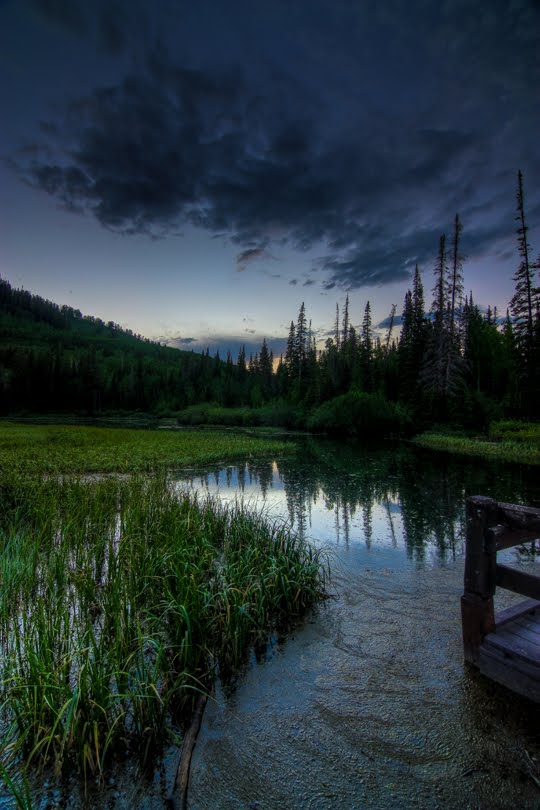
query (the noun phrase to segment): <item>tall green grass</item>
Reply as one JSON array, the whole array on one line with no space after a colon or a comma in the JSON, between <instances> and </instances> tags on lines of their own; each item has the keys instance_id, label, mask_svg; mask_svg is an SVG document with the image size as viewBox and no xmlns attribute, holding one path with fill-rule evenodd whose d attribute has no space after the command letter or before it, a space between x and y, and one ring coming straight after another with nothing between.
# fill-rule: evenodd
<instances>
[{"instance_id":1,"label":"tall green grass","mask_svg":"<svg viewBox=\"0 0 540 810\"><path fill-rule=\"evenodd\" d=\"M243 664L249 646L266 638L271 630L299 615L323 593L326 567L319 554L282 526L237 506L226 506L179 492L166 472L154 476L93 479L5 475L0 481L0 721L2 728L0 768L24 801L24 792L17 787L16 775L52 769L59 775L76 769L83 779L101 777L110 761L125 752L149 763L189 717L196 693L210 688L216 677L227 678Z\"/></svg>"},{"instance_id":2,"label":"tall green grass","mask_svg":"<svg viewBox=\"0 0 540 810\"><path fill-rule=\"evenodd\" d=\"M415 437L414 442L422 446L437 450L472 456L477 456L488 459L521 463L535 465L540 465L540 424L507 420L492 423L487 437L479 436L466 436L449 433L427 432Z\"/></svg>"}]
</instances>

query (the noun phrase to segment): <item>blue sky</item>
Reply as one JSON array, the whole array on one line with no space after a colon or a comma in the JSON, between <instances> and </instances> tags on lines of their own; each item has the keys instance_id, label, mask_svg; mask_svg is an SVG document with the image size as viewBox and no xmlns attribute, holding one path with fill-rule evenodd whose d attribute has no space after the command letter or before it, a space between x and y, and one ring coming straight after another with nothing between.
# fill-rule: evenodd
<instances>
[{"instance_id":1,"label":"blue sky","mask_svg":"<svg viewBox=\"0 0 540 810\"><path fill-rule=\"evenodd\" d=\"M540 9L534 0L494 0L488 4L465 0L351 3L346 0L317 0L293 4L279 0L202 0L198 3L109 0L0 0L0 274L13 284L154 337L197 348L258 346L265 335L278 353L303 300L321 340L332 325L336 307L349 292L353 322L359 323L368 298L376 321L386 318L393 302L399 311L417 261L429 292L440 233L450 231L456 211L462 219L465 284L479 304L507 308L518 258L515 246L515 195L517 169L523 170L532 255L540 251L539 55Z\"/></svg>"}]
</instances>

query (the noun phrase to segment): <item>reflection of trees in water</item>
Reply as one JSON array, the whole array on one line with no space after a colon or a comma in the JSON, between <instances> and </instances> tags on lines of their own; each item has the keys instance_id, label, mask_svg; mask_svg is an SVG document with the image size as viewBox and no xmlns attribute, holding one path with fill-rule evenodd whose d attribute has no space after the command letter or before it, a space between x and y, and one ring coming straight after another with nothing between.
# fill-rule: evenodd
<instances>
[{"instance_id":1,"label":"reflection of trees in water","mask_svg":"<svg viewBox=\"0 0 540 810\"><path fill-rule=\"evenodd\" d=\"M396 520L390 506L396 503L401 520L403 538L409 558L422 562L428 549L433 549L440 558L452 557L461 552L464 535L464 501L469 494L485 494L503 500L534 502L539 493L528 494L534 475L525 475L521 468L457 459L449 455L435 454L402 443L383 449L370 449L308 439L301 461L286 458L279 462L280 477L285 487L290 521L303 533L310 507L318 498L322 498L327 509L334 512L336 520L336 539L349 542L352 522L356 514L361 514L364 538L367 548L373 544L373 511L377 504L386 515L390 540L394 547L399 544Z\"/></svg>"},{"instance_id":2,"label":"reflection of trees in water","mask_svg":"<svg viewBox=\"0 0 540 810\"><path fill-rule=\"evenodd\" d=\"M390 500L386 499L384 504L386 512L392 543L392 547L395 548L397 547L397 538L394 523L392 516L391 508L390 504Z\"/></svg>"},{"instance_id":3,"label":"reflection of trees in water","mask_svg":"<svg viewBox=\"0 0 540 810\"><path fill-rule=\"evenodd\" d=\"M404 444L375 449L307 439L298 457L285 457L276 464L270 461L252 460L245 465L226 468L225 479L229 488L237 478L239 491L244 492L247 481L257 484L265 498L272 487L275 475L284 487L289 521L299 534L306 536L310 530L312 506L321 500L327 509L335 515L336 541L349 543L355 516L361 516L364 542L368 548L372 546L374 508L378 505L388 525L388 535L393 546L399 545L401 531L409 558L422 562L428 549L434 550L439 557L446 558L460 552L464 534L464 502L467 495L485 494L500 500L535 503L539 495L538 488L534 489L533 476L516 467L458 460L452 456L432 453ZM209 475L220 474L218 468Z\"/></svg>"}]
</instances>

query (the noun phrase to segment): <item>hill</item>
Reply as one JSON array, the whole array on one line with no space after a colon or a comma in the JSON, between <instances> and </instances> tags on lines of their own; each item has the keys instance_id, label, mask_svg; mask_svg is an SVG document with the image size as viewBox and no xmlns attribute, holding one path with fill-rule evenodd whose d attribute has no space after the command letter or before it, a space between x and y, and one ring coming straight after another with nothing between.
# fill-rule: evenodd
<instances>
[{"instance_id":1,"label":"hill","mask_svg":"<svg viewBox=\"0 0 540 810\"><path fill-rule=\"evenodd\" d=\"M80 310L58 305L24 290L12 288L7 280L0 278L0 414L28 412L35 413L58 412L93 413L110 410L141 411L160 413L179 410L195 403L215 400L218 389L221 396L229 368L232 385L233 365L208 356L167 347L134 334L111 321L106 323L99 318L82 314Z\"/></svg>"}]
</instances>

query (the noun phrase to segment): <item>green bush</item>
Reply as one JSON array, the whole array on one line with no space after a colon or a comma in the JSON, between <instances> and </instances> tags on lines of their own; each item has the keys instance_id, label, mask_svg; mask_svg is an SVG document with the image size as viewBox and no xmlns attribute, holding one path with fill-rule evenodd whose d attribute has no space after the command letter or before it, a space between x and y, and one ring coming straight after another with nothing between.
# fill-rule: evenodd
<instances>
[{"instance_id":1,"label":"green bush","mask_svg":"<svg viewBox=\"0 0 540 810\"><path fill-rule=\"evenodd\" d=\"M500 404L489 398L481 392L473 391L467 391L460 401L458 407L454 409L454 421L466 428L476 430L487 432L490 424L494 421L501 418L502 414L502 408Z\"/></svg>"},{"instance_id":2,"label":"green bush","mask_svg":"<svg viewBox=\"0 0 540 810\"><path fill-rule=\"evenodd\" d=\"M179 425L188 425L192 426L201 425L248 426L254 426L260 424L257 416L257 412L249 408L227 408L215 405L206 403L198 405L193 405L178 413L176 418Z\"/></svg>"},{"instance_id":3,"label":"green bush","mask_svg":"<svg viewBox=\"0 0 540 810\"><path fill-rule=\"evenodd\" d=\"M257 412L260 420L260 424L268 427L277 426L289 428L298 428L304 426L305 416L299 408L292 405L284 400L278 399L260 408Z\"/></svg>"},{"instance_id":4,"label":"green bush","mask_svg":"<svg viewBox=\"0 0 540 810\"><path fill-rule=\"evenodd\" d=\"M404 408L391 403L379 394L372 394L352 391L328 401L314 410L308 419L307 425L310 430L318 432L325 432L340 435L354 435L361 436L384 435L403 431L410 427L410 416Z\"/></svg>"}]
</instances>

